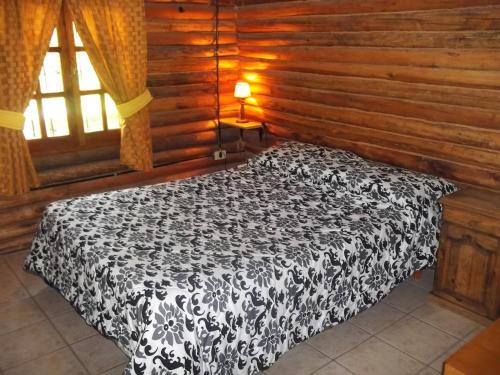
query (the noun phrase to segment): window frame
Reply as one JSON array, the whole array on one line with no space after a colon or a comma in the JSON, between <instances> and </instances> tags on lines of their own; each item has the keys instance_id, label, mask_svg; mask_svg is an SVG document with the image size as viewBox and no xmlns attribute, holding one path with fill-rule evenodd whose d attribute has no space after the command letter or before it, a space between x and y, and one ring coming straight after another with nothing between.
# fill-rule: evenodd
<instances>
[{"instance_id":1,"label":"window frame","mask_svg":"<svg viewBox=\"0 0 500 375\"><path fill-rule=\"evenodd\" d=\"M48 52L60 52L61 68L64 92L52 93L41 93L39 82L32 99L36 100L42 138L27 140L30 151L34 156L40 156L70 152L75 152L109 146L118 145L120 141L120 129L108 129L105 105L105 91L101 81L101 88L97 90L80 90L78 76L76 53L86 48L76 46L74 41L73 24L68 8L63 4L59 21L56 27L58 39L58 47L49 47ZM42 98L62 97L66 100L66 105L69 135L57 137L47 137L42 104ZM101 99L101 110L104 130L95 132L85 133L81 105L81 96L99 94Z\"/></svg>"}]
</instances>

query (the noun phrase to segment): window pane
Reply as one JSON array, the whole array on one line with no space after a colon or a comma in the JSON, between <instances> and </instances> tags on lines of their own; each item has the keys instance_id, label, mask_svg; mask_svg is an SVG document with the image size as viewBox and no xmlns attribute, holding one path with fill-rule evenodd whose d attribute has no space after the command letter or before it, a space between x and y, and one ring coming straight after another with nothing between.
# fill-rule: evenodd
<instances>
[{"instance_id":1,"label":"window pane","mask_svg":"<svg viewBox=\"0 0 500 375\"><path fill-rule=\"evenodd\" d=\"M65 98L61 97L55 98L46 98L42 99L42 104L45 123L46 131L48 137L53 137L64 136L69 135L69 131L67 115Z\"/></svg>"},{"instance_id":2,"label":"window pane","mask_svg":"<svg viewBox=\"0 0 500 375\"><path fill-rule=\"evenodd\" d=\"M104 130L102 115L101 99L99 94L94 95L86 95L81 97L81 101L82 115L85 133L95 132Z\"/></svg>"},{"instance_id":3,"label":"window pane","mask_svg":"<svg viewBox=\"0 0 500 375\"><path fill-rule=\"evenodd\" d=\"M80 90L93 90L100 89L101 87L99 80L91 63L87 53L83 51L79 51L77 54L77 63L79 83Z\"/></svg>"},{"instance_id":4,"label":"window pane","mask_svg":"<svg viewBox=\"0 0 500 375\"><path fill-rule=\"evenodd\" d=\"M36 100L30 100L29 104L24 114L25 115L24 134L25 138L28 140L34 139L38 139L42 138L40 127L40 123L39 119L38 108Z\"/></svg>"},{"instance_id":5,"label":"window pane","mask_svg":"<svg viewBox=\"0 0 500 375\"><path fill-rule=\"evenodd\" d=\"M42 93L50 93L63 92L64 90L62 76L61 63L60 54L57 52L48 52L45 57L42 69L39 78L40 85L40 89Z\"/></svg>"},{"instance_id":6,"label":"window pane","mask_svg":"<svg viewBox=\"0 0 500 375\"><path fill-rule=\"evenodd\" d=\"M79 35L76 29L76 27L74 23L72 25L74 37L74 43L76 47L83 47L83 44Z\"/></svg>"},{"instance_id":7,"label":"window pane","mask_svg":"<svg viewBox=\"0 0 500 375\"><path fill-rule=\"evenodd\" d=\"M114 101L109 94L105 94L105 102L107 119L107 123L108 129L119 129L120 127L120 122L121 120L119 115Z\"/></svg>"},{"instance_id":8,"label":"window pane","mask_svg":"<svg viewBox=\"0 0 500 375\"><path fill-rule=\"evenodd\" d=\"M57 30L58 29L54 29L53 34L52 34L50 42L49 47L58 47L59 45Z\"/></svg>"}]
</instances>

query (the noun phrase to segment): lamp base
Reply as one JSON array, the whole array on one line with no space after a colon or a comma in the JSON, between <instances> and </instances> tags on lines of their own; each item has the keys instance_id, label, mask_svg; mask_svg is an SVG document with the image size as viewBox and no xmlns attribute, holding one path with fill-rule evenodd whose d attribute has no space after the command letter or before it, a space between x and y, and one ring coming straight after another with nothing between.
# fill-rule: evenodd
<instances>
[{"instance_id":1,"label":"lamp base","mask_svg":"<svg viewBox=\"0 0 500 375\"><path fill-rule=\"evenodd\" d=\"M249 120L245 119L245 114L244 99L240 99L240 111L238 119L235 121L238 123L247 123L248 121Z\"/></svg>"}]
</instances>

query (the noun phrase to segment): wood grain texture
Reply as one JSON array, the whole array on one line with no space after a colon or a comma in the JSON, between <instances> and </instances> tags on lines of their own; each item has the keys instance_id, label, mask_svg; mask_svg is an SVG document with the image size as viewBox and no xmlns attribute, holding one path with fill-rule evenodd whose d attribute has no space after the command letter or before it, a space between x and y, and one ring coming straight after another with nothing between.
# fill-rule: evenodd
<instances>
[{"instance_id":1,"label":"wood grain texture","mask_svg":"<svg viewBox=\"0 0 500 375\"><path fill-rule=\"evenodd\" d=\"M473 375L496 374L500 373L500 361L497 359L500 358L500 320L497 320L473 339L462 347L444 362L443 375Z\"/></svg>"},{"instance_id":2,"label":"wood grain texture","mask_svg":"<svg viewBox=\"0 0 500 375\"><path fill-rule=\"evenodd\" d=\"M446 197L441 200L444 207L443 219L444 223L441 235L441 244L438 254L438 260L433 293L455 303L492 319L496 319L500 314L500 193L468 188Z\"/></svg>"},{"instance_id":3,"label":"wood grain texture","mask_svg":"<svg viewBox=\"0 0 500 375\"><path fill-rule=\"evenodd\" d=\"M470 184L500 190L500 55L500 2L493 0L441 0L405 1L370 0L359 2L341 0L261 1L239 1L237 29L241 76L251 81L254 96L249 102L248 115L269 123L268 130L274 134L342 147L382 161L439 175Z\"/></svg>"}]
</instances>

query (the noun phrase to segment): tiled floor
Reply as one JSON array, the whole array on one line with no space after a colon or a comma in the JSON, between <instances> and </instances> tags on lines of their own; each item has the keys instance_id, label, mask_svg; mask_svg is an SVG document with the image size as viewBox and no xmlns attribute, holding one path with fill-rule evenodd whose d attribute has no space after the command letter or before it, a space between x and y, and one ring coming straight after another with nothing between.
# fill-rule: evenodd
<instances>
[{"instance_id":1,"label":"tiled floor","mask_svg":"<svg viewBox=\"0 0 500 375\"><path fill-rule=\"evenodd\" d=\"M382 302L347 322L332 328L299 345L280 359L276 364L266 371L264 375L318 375L373 374L390 375L406 374L435 375L440 373L443 360L482 330L486 322L467 314L463 315L442 306L429 293L432 283L432 272L425 272L421 281L409 280L397 288ZM126 356L110 341L102 337L82 320L59 294L45 285L39 278L26 273L21 269L26 252L0 257L0 374L4 375L115 374L121 374L127 361Z\"/></svg>"}]
</instances>

